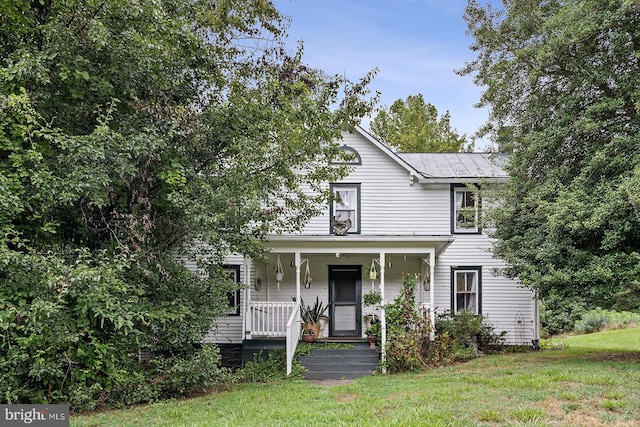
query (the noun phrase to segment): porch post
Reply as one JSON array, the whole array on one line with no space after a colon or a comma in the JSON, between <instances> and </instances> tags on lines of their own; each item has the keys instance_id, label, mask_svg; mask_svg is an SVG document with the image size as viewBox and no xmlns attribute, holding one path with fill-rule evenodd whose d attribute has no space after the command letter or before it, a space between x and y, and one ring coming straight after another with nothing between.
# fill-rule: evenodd
<instances>
[{"instance_id":1,"label":"porch post","mask_svg":"<svg viewBox=\"0 0 640 427\"><path fill-rule=\"evenodd\" d=\"M382 373L386 375L386 321L385 306L386 302L385 297L385 253L381 251L379 260L380 270L380 291L382 304L380 309L381 313L381 357Z\"/></svg>"},{"instance_id":2,"label":"porch post","mask_svg":"<svg viewBox=\"0 0 640 427\"><path fill-rule=\"evenodd\" d=\"M288 376L292 370L292 363L298 343L300 335L300 315L301 297L300 286L301 282L300 278L301 260L300 252L296 251L294 254L294 259L296 275L296 300L295 305L286 325L286 372Z\"/></svg>"},{"instance_id":3,"label":"porch post","mask_svg":"<svg viewBox=\"0 0 640 427\"><path fill-rule=\"evenodd\" d=\"M296 301L298 305L300 305L301 297L301 282L300 278L301 268L301 256L300 252L295 252L294 257L295 262L296 278Z\"/></svg>"}]
</instances>

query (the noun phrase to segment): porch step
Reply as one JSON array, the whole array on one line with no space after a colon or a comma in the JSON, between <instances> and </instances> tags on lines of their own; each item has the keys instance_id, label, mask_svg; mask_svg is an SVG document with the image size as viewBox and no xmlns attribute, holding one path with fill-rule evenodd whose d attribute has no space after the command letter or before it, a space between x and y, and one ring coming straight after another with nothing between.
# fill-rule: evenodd
<instances>
[{"instance_id":1,"label":"porch step","mask_svg":"<svg viewBox=\"0 0 640 427\"><path fill-rule=\"evenodd\" d=\"M376 369L379 361L379 354L377 350L368 348L368 343L356 343L357 347L352 349L340 349L316 348L312 349L309 356L299 356L299 360L308 371L302 374L307 379L313 380L336 379L353 379L369 375Z\"/></svg>"}]
</instances>

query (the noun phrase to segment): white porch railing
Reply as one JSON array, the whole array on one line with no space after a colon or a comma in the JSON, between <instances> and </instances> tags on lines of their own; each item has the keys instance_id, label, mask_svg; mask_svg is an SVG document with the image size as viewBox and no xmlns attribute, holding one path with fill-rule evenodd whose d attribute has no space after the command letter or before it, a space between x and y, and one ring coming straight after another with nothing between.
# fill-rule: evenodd
<instances>
[{"instance_id":1,"label":"white porch railing","mask_svg":"<svg viewBox=\"0 0 640 427\"><path fill-rule=\"evenodd\" d=\"M300 306L296 304L294 309L287 323L286 328L286 374L289 375L292 370L292 363L299 340L300 332L301 331L300 326L301 319L300 314Z\"/></svg>"},{"instance_id":2,"label":"white porch railing","mask_svg":"<svg viewBox=\"0 0 640 427\"><path fill-rule=\"evenodd\" d=\"M294 310L297 306L295 302L250 302L248 309L247 318L248 322L247 327L251 336L275 337L287 337L287 324Z\"/></svg>"}]
</instances>

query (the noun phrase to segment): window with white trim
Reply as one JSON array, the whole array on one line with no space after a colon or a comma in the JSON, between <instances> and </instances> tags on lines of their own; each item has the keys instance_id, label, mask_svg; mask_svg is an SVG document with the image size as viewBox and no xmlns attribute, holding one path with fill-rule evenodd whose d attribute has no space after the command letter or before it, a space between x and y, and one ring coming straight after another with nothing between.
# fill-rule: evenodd
<instances>
[{"instance_id":1,"label":"window with white trim","mask_svg":"<svg viewBox=\"0 0 640 427\"><path fill-rule=\"evenodd\" d=\"M452 185L452 233L480 233L479 222L479 203L478 190L461 185Z\"/></svg>"},{"instance_id":2,"label":"window with white trim","mask_svg":"<svg viewBox=\"0 0 640 427\"><path fill-rule=\"evenodd\" d=\"M452 269L452 312L457 313L465 311L480 315L481 267L460 267Z\"/></svg>"},{"instance_id":3,"label":"window with white trim","mask_svg":"<svg viewBox=\"0 0 640 427\"><path fill-rule=\"evenodd\" d=\"M333 184L330 186L334 196L332 202L330 215L331 217L330 228L332 234L341 235L360 232L360 184Z\"/></svg>"}]
</instances>

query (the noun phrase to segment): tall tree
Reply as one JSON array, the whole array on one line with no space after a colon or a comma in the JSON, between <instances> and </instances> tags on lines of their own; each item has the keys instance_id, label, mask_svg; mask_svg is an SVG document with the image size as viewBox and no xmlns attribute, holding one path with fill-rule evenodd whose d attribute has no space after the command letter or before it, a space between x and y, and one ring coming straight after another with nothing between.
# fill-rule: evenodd
<instances>
[{"instance_id":1,"label":"tall tree","mask_svg":"<svg viewBox=\"0 0 640 427\"><path fill-rule=\"evenodd\" d=\"M302 60L302 48L291 57L282 46L286 31L281 14L266 0L105 0L97 2L86 0L17 2L0 0L0 335L0 401L71 402L77 408L107 400L119 404L154 398L164 390L184 390L192 372L161 374L132 365L130 354L144 344L160 357L193 357L214 316L226 312L226 292L232 289L218 265L232 251L260 257L266 233L301 227L328 197L319 184L345 176L346 169L331 161L343 154L334 140L356 123L371 107L367 86L371 74L354 83L309 67ZM188 271L176 259L178 255L195 258L201 268L198 273ZM151 389L142 379L155 377L168 381ZM302 186L318 189L316 195L304 195ZM183 366L176 360L155 366Z\"/></svg>"},{"instance_id":2,"label":"tall tree","mask_svg":"<svg viewBox=\"0 0 640 427\"><path fill-rule=\"evenodd\" d=\"M511 154L508 170L512 178L506 188L495 217L497 243L494 251L511 265L509 273L540 293L550 307L564 314L564 321L551 327L556 330L569 327L580 307L640 308L640 91L640 6L637 1L624 0L600 1L596 0L568 1L512 0L503 2L503 8L484 7L472 0L467 6L465 15L478 57L460 72L475 75L476 84L486 87L480 103L491 108L486 130L500 136L502 129L508 126L509 138L502 138L503 147Z\"/></svg>"},{"instance_id":3,"label":"tall tree","mask_svg":"<svg viewBox=\"0 0 640 427\"><path fill-rule=\"evenodd\" d=\"M414 96L408 96L406 100L398 99L390 107L381 109L372 120L370 126L371 133L377 138L387 143L402 152L452 152L469 151L473 150L473 145L468 143L465 135L459 136L450 123L450 115L448 111L443 115L439 117L436 107L429 103L425 103L422 93Z\"/></svg>"}]
</instances>

